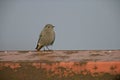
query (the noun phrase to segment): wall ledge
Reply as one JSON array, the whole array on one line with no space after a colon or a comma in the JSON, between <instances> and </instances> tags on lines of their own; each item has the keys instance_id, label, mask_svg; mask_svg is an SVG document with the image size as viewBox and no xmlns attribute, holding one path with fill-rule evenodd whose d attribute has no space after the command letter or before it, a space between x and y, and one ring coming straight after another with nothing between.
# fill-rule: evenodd
<instances>
[{"instance_id":1,"label":"wall ledge","mask_svg":"<svg viewBox=\"0 0 120 80\"><path fill-rule=\"evenodd\" d=\"M0 51L0 80L57 80L55 79L60 80L120 80L120 50L56 50L52 51Z\"/></svg>"}]
</instances>

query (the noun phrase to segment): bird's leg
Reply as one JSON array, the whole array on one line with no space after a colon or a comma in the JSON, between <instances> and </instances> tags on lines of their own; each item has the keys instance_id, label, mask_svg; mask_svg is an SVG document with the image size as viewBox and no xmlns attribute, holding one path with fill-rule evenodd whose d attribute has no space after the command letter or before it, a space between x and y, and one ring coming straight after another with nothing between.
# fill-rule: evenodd
<instances>
[{"instance_id":1,"label":"bird's leg","mask_svg":"<svg viewBox=\"0 0 120 80\"><path fill-rule=\"evenodd\" d=\"M43 47L44 52L45 51L45 47Z\"/></svg>"},{"instance_id":2,"label":"bird's leg","mask_svg":"<svg viewBox=\"0 0 120 80\"><path fill-rule=\"evenodd\" d=\"M48 46L45 47L49 50L50 50L48 47Z\"/></svg>"},{"instance_id":3,"label":"bird's leg","mask_svg":"<svg viewBox=\"0 0 120 80\"><path fill-rule=\"evenodd\" d=\"M53 51L53 50L48 48L48 46L45 47L49 50L47 51Z\"/></svg>"}]
</instances>

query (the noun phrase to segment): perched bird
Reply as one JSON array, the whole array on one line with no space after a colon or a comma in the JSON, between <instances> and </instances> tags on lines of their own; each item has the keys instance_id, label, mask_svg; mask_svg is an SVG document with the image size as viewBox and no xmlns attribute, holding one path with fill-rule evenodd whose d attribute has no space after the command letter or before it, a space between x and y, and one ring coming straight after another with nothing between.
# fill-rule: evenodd
<instances>
[{"instance_id":1,"label":"perched bird","mask_svg":"<svg viewBox=\"0 0 120 80\"><path fill-rule=\"evenodd\" d=\"M48 46L53 44L55 40L55 36L54 27L52 24L49 24L45 25L45 26L41 32L38 40L36 48L38 52L42 47L45 47L49 50Z\"/></svg>"}]
</instances>

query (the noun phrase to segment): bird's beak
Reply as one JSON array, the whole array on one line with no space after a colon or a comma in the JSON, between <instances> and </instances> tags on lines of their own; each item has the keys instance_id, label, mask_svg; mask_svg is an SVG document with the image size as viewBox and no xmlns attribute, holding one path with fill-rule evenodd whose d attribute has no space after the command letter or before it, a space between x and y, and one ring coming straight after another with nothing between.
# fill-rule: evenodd
<instances>
[{"instance_id":1,"label":"bird's beak","mask_svg":"<svg viewBox=\"0 0 120 80\"><path fill-rule=\"evenodd\" d=\"M55 27L54 25L53 28Z\"/></svg>"}]
</instances>

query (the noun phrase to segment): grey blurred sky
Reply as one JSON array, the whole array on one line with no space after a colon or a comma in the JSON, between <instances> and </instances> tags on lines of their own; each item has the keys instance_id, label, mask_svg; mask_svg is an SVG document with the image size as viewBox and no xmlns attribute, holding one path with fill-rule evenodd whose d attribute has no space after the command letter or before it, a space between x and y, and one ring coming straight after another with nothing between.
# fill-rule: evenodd
<instances>
[{"instance_id":1,"label":"grey blurred sky","mask_svg":"<svg viewBox=\"0 0 120 80\"><path fill-rule=\"evenodd\" d=\"M0 50L33 50L35 49L38 38L40 32L47 23L50 23L56 26L55 28L56 34L56 39L54 44L53 45L52 49L57 50L79 50L100 49L120 49L120 0L0 0Z\"/></svg>"}]
</instances>

